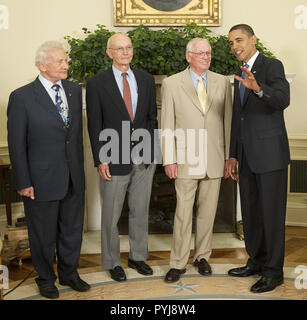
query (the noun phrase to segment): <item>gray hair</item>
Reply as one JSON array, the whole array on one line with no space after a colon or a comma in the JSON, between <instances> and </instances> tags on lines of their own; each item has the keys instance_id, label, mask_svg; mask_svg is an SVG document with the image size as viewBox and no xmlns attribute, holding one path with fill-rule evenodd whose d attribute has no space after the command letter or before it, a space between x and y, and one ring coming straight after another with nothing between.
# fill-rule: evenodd
<instances>
[{"instance_id":1,"label":"gray hair","mask_svg":"<svg viewBox=\"0 0 307 320\"><path fill-rule=\"evenodd\" d=\"M35 59L35 64L36 66L38 62L45 63L46 63L47 53L49 50L56 49L61 49L65 50L64 47L64 46L61 42L57 41L48 41L44 43L37 49Z\"/></svg>"},{"instance_id":2,"label":"gray hair","mask_svg":"<svg viewBox=\"0 0 307 320\"><path fill-rule=\"evenodd\" d=\"M193 50L193 46L196 45L194 44L200 41L205 41L210 47L211 50L211 46L208 40L204 38L194 38L192 39L187 43L186 48L186 52L190 52Z\"/></svg>"}]
</instances>

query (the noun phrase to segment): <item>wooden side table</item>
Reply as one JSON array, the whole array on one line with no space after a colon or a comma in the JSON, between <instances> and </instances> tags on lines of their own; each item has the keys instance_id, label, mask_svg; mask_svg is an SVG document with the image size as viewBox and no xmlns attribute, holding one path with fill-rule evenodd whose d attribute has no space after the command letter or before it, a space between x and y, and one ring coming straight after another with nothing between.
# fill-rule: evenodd
<instances>
[{"instance_id":1,"label":"wooden side table","mask_svg":"<svg viewBox=\"0 0 307 320\"><path fill-rule=\"evenodd\" d=\"M8 226L12 226L12 218L11 199L11 193L10 176L9 172L11 167L10 163L2 159L0 159L0 180L4 182L4 186L3 191L6 207L7 224Z\"/></svg>"}]
</instances>

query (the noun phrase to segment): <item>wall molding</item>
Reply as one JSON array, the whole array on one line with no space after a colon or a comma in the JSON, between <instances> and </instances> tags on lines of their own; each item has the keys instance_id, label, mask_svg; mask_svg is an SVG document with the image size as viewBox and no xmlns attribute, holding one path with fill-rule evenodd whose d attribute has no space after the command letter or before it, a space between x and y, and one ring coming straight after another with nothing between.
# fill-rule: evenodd
<instances>
[{"instance_id":1,"label":"wall molding","mask_svg":"<svg viewBox=\"0 0 307 320\"><path fill-rule=\"evenodd\" d=\"M290 181L288 181L288 187L287 208L286 225L293 226L300 226L307 227L307 194L303 193L290 193ZM289 135L289 139L290 153L291 160L302 160L307 161L307 134L305 135ZM290 179L291 166L289 166L289 172L288 179Z\"/></svg>"},{"instance_id":2,"label":"wall molding","mask_svg":"<svg viewBox=\"0 0 307 320\"><path fill-rule=\"evenodd\" d=\"M9 157L8 146L7 142L0 142L0 157Z\"/></svg>"}]
</instances>

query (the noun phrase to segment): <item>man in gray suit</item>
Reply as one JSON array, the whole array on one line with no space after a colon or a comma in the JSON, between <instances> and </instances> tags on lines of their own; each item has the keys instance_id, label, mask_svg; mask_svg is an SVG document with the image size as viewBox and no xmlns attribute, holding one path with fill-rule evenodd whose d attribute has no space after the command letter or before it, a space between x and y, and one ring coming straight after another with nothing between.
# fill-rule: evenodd
<instances>
[{"instance_id":1,"label":"man in gray suit","mask_svg":"<svg viewBox=\"0 0 307 320\"><path fill-rule=\"evenodd\" d=\"M102 212L102 268L109 270L112 278L116 281L126 281L126 275L121 266L120 255L120 244L117 225L121 214L126 193L128 192L130 253L128 262L128 266L135 269L143 275L151 275L154 271L145 263L148 253L148 214L152 183L155 167L153 162L154 152L154 130L157 126L157 112L154 80L152 76L142 71L130 69L130 65L133 55L133 49L131 41L127 35L119 33L110 37L107 46L107 54L113 61L112 68L100 73L88 80L86 98L87 104L88 126L89 133L95 165L101 178ZM147 153L144 147L144 162L136 163L133 152L141 143L147 148ZM104 152L110 143L108 133L116 133L114 149ZM149 140L140 138L136 133L141 131L148 134Z\"/></svg>"},{"instance_id":2,"label":"man in gray suit","mask_svg":"<svg viewBox=\"0 0 307 320\"><path fill-rule=\"evenodd\" d=\"M57 267L60 284L69 286L77 291L88 291L91 287L79 277L77 270L81 247L84 212L84 181L82 127L82 103L80 86L66 80L68 68L68 58L61 44L57 42L49 41L40 46L36 54L36 64L41 74L32 82L12 92L9 99L8 110L8 143L11 162L16 181L18 193L22 196L28 228L30 247L33 264L38 274L36 281L41 295L48 298L57 298L59 293L55 284L56 276L53 269L55 250L57 255Z\"/></svg>"}]
</instances>

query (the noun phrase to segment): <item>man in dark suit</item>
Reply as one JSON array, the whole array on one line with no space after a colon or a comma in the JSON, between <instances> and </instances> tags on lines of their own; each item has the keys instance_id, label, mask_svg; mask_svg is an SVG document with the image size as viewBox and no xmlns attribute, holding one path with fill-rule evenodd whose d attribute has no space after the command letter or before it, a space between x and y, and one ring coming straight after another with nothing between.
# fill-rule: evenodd
<instances>
[{"instance_id":1,"label":"man in dark suit","mask_svg":"<svg viewBox=\"0 0 307 320\"><path fill-rule=\"evenodd\" d=\"M258 274L262 276L251 288L252 292L257 293L270 291L283 283L283 269L285 238L285 223L287 192L287 169L290 159L289 147L283 112L290 102L289 85L285 77L283 65L279 60L266 57L258 52L255 45L257 40L251 27L242 23L231 28L228 37L231 50L239 61L243 62L240 72L235 76L233 112L229 164L228 171L233 179L237 179L236 168L237 160L239 164L239 177L241 204L244 233L246 249L249 256L246 266L229 270L228 275L242 277Z\"/></svg>"},{"instance_id":2,"label":"man in dark suit","mask_svg":"<svg viewBox=\"0 0 307 320\"><path fill-rule=\"evenodd\" d=\"M128 262L128 266L135 269L143 275L151 275L154 271L145 263L148 253L148 214L153 175L155 170L154 159L154 131L157 127L157 115L155 86L153 77L145 72L130 69L130 65L133 55L133 49L131 41L127 35L119 33L109 38L107 46L107 54L113 61L112 68L99 74L88 80L86 98L87 105L88 127L94 161L101 179L102 213L101 223L102 249L102 267L110 271L111 278L117 281L126 281L126 276L120 262L120 244L117 225L121 214L126 193L128 192L130 253ZM139 146L143 146L142 150L138 151Z\"/></svg>"},{"instance_id":3,"label":"man in dark suit","mask_svg":"<svg viewBox=\"0 0 307 320\"><path fill-rule=\"evenodd\" d=\"M56 248L57 262L57 268L60 284L69 286L78 291L87 291L91 287L79 277L77 270L81 247L84 212L84 179L82 129L82 111L81 88L72 82L66 81L68 68L68 58L61 44L57 42L49 41L40 46L36 55L36 65L41 73L33 82L18 89L11 93L8 106L8 143L11 162L16 179L18 193L22 196L28 228L30 247L33 264L38 274L36 281L42 296L56 299L59 295L58 288L54 285L56 278L53 268Z\"/></svg>"}]
</instances>

